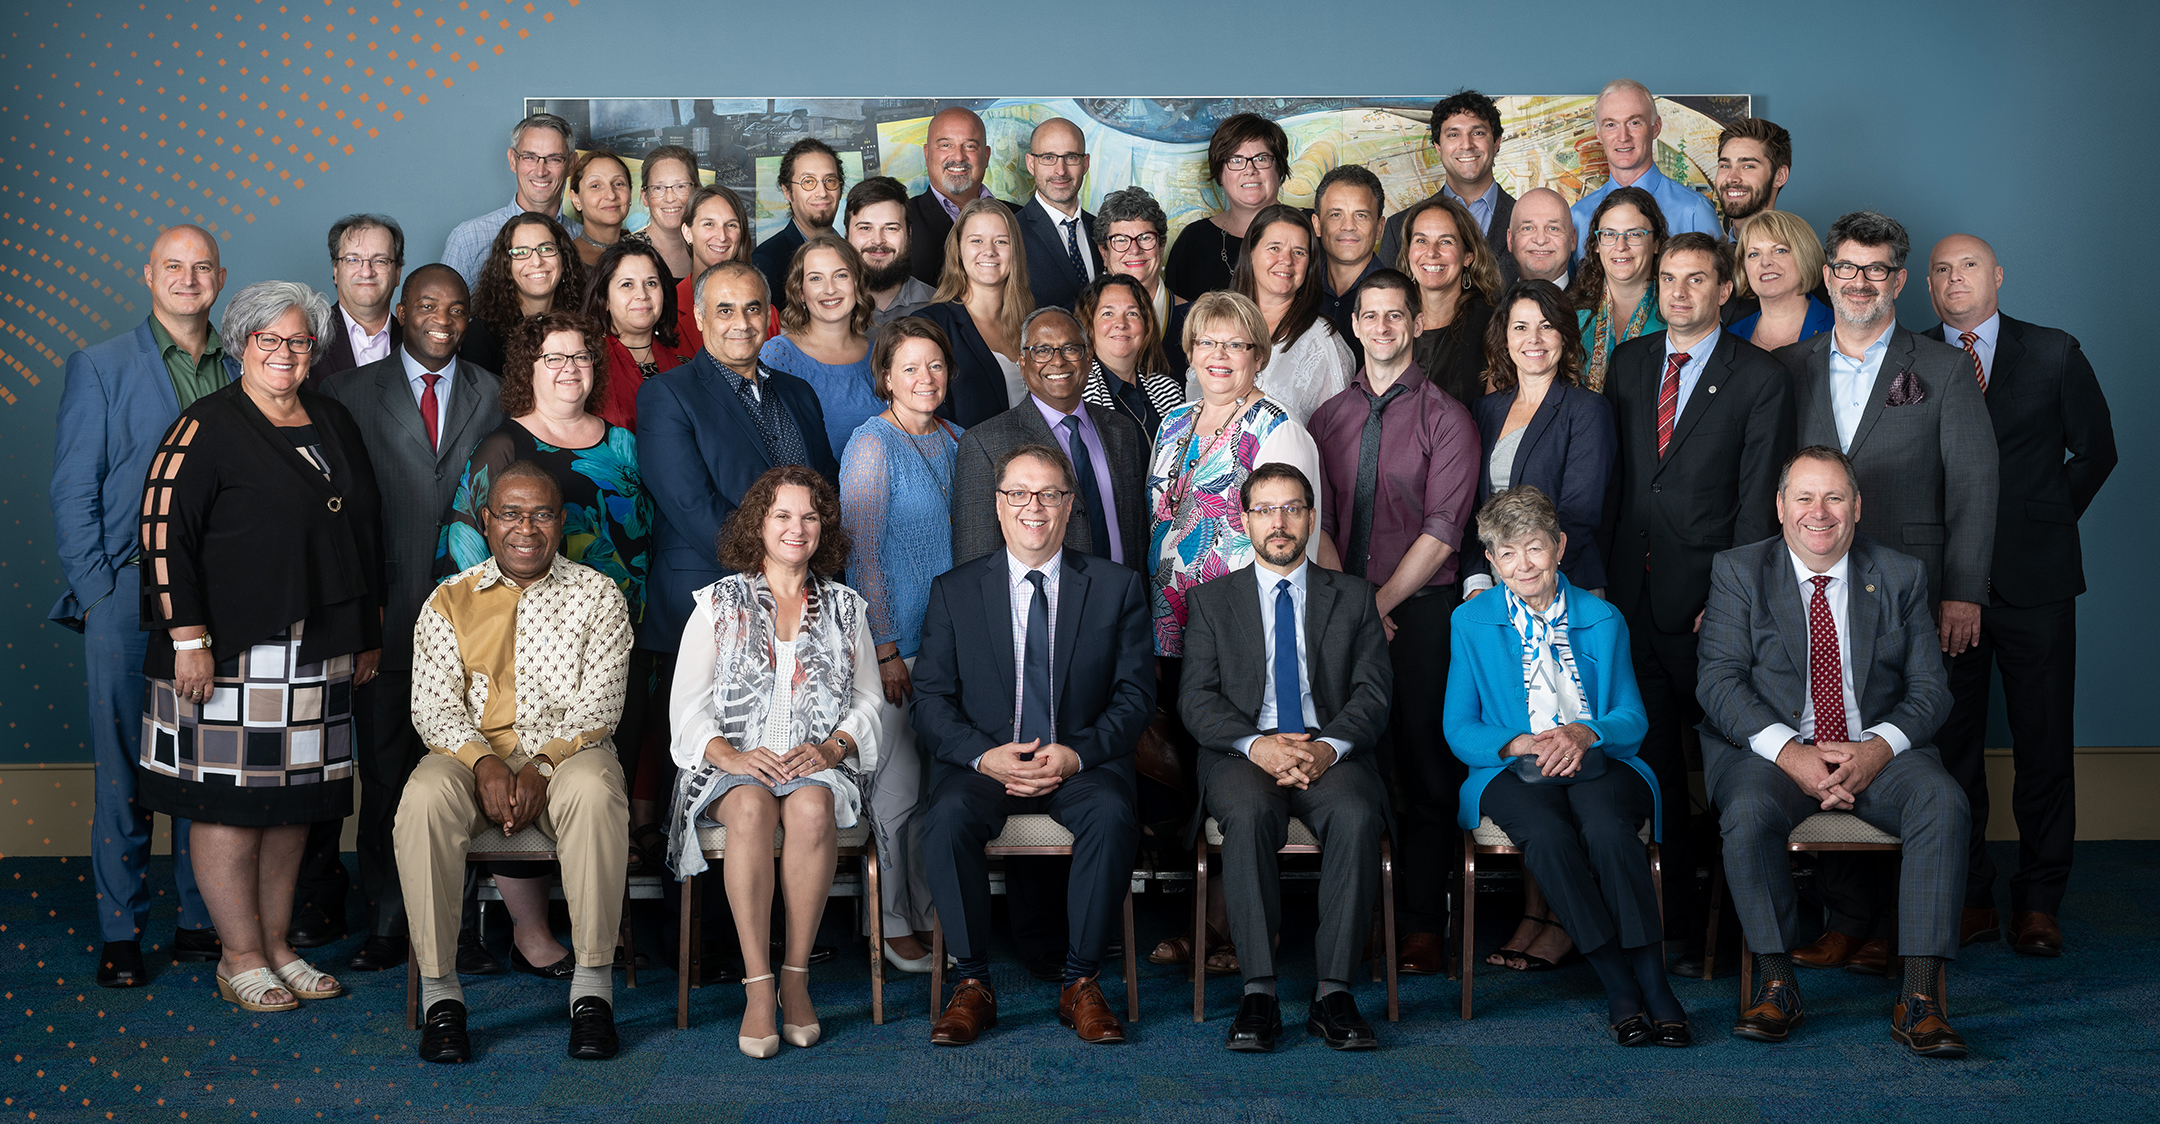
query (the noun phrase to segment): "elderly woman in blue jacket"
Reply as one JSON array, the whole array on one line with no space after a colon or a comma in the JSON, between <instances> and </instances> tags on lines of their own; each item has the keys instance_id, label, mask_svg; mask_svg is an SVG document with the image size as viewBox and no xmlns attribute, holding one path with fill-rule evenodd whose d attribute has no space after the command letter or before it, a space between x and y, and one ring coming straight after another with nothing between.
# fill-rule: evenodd
<instances>
[{"instance_id":1,"label":"elderly woman in blue jacket","mask_svg":"<svg viewBox=\"0 0 2160 1124\"><path fill-rule=\"evenodd\" d=\"M1597 972L1608 993L1609 1023L1619 1045L1687 1046L1691 1040L1685 1014L1667 983L1659 908L1640 828L1658 824L1657 785L1637 754L1648 722L1630 660L1627 630L1619 613L1603 600L1585 595L1558 572L1567 544L1552 500L1533 486L1517 486L1495 494L1477 516L1477 533L1500 587L1466 602L1453 613L1452 650L1444 723L1447 740L1471 772L1461 791L1459 822L1468 831L1488 816L1516 843L1552 910Z\"/></svg>"}]
</instances>

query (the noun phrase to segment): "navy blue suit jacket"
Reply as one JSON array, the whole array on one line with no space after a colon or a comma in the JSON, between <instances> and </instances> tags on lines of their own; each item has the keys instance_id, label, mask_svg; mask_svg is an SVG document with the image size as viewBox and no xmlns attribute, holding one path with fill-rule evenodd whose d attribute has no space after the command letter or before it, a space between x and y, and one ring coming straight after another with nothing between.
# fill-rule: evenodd
<instances>
[{"instance_id":1,"label":"navy blue suit jacket","mask_svg":"<svg viewBox=\"0 0 2160 1124\"><path fill-rule=\"evenodd\" d=\"M57 415L53 474L49 497L66 590L47 618L81 632L83 612L112 595L117 570L137 553L144 486L151 459L181 408L147 319L132 332L72 353L66 361L64 387ZM238 378L238 363L228 354L224 362L229 377ZM124 606L121 611L135 616L138 606Z\"/></svg>"},{"instance_id":2,"label":"navy blue suit jacket","mask_svg":"<svg viewBox=\"0 0 2160 1124\"><path fill-rule=\"evenodd\" d=\"M943 328L949 339L952 351L947 397L937 413L968 430L1013 408L1002 368L964 305L957 300L930 304L915 314Z\"/></svg>"},{"instance_id":3,"label":"navy blue suit jacket","mask_svg":"<svg viewBox=\"0 0 2160 1124\"><path fill-rule=\"evenodd\" d=\"M1617 448L1616 429L1610 402L1604 395L1575 385L1557 384L1550 389L1522 435L1510 477L1510 485L1534 485L1554 501L1567 544L1560 567L1571 583L1582 589L1602 589L1608 584L1603 560L1593 537L1600 524ZM1483 442L1477 501L1480 509L1493 493L1489 461L1517 392L1511 390L1484 395L1471 409ZM1465 552L1464 572L1490 572L1482 549Z\"/></svg>"},{"instance_id":4,"label":"navy blue suit jacket","mask_svg":"<svg viewBox=\"0 0 2160 1124\"><path fill-rule=\"evenodd\" d=\"M700 351L692 360L644 381L638 392L638 466L644 488L654 501L656 516L652 536L654 558L647 579L647 610L638 645L649 650L675 652L693 604L693 593L729 573L717 560L718 535L750 486L775 464L768 459L754 417L723 377L721 367L709 352ZM795 376L764 367L761 392L777 396L799 428L811 468L837 485L838 465L830 449L821 407L812 386Z\"/></svg>"},{"instance_id":5,"label":"navy blue suit jacket","mask_svg":"<svg viewBox=\"0 0 2160 1124\"><path fill-rule=\"evenodd\" d=\"M1085 769L1108 768L1135 784L1134 752L1138 737L1154 715L1155 694L1150 607L1141 573L1100 557L1067 550L1062 552L1052 654L1053 707L1057 740L1075 751ZM909 716L914 729L936 762L939 780L953 770L972 771L972 762L987 751L1013 740L1016 703L1012 617L1007 552L1001 549L936 577L930 591L913 681L916 697Z\"/></svg>"},{"instance_id":6,"label":"navy blue suit jacket","mask_svg":"<svg viewBox=\"0 0 2160 1124\"><path fill-rule=\"evenodd\" d=\"M1030 289L1037 307L1072 308L1081 290L1089 281L1073 268L1059 224L1062 220L1047 209L1040 199L1032 198L1016 211L1023 240ZM1095 216L1083 209L1080 215L1079 250L1098 277L1104 270L1095 242Z\"/></svg>"}]
</instances>

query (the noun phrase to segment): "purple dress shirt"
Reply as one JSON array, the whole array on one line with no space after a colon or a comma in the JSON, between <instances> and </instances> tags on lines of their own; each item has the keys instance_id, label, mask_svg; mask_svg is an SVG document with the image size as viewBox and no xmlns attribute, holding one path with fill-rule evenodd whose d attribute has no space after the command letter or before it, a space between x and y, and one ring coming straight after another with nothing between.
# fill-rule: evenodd
<instances>
[{"instance_id":1,"label":"purple dress shirt","mask_svg":"<svg viewBox=\"0 0 2160 1124\"><path fill-rule=\"evenodd\" d=\"M1406 389L1383 409L1377 478L1365 575L1378 586L1386 583L1420 534L1431 535L1453 551L1426 584L1429 588L1455 583L1466 530L1473 520L1481 440L1470 414L1453 396L1436 388L1413 362L1396 382ZM1346 390L1319 406L1307 428L1318 448L1323 480L1315 482L1323 495L1321 529L1346 551L1356 494L1361 443L1372 397L1367 372L1361 367Z\"/></svg>"},{"instance_id":2,"label":"purple dress shirt","mask_svg":"<svg viewBox=\"0 0 2160 1124\"><path fill-rule=\"evenodd\" d=\"M1071 457L1070 432L1063 424L1067 417L1079 418L1079 436L1089 455L1098 493L1102 498L1106 525L1111 541L1108 545L1108 554L1112 561L1122 564L1126 563L1108 459L1099 434L1084 402L1076 406L1074 414L1063 414L1031 393L1029 400L1038 410L1061 448ZM1477 451L1473 432L1472 461Z\"/></svg>"}]
</instances>

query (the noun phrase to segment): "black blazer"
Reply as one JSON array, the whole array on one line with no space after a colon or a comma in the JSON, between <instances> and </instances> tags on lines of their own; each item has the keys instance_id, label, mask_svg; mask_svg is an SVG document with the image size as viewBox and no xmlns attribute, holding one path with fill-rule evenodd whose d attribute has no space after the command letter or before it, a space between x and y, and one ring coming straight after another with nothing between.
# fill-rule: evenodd
<instances>
[{"instance_id":1,"label":"black blazer","mask_svg":"<svg viewBox=\"0 0 2160 1124\"><path fill-rule=\"evenodd\" d=\"M1510 485L1535 485L1555 502L1561 528L1568 540L1561 564L1562 571L1579 589L1598 589L1607 586L1606 568L1594 536L1601 522L1615 452L1615 433L1611 405L1603 395L1576 385L1554 384L1525 428L1512 468ZM1471 409L1482 439L1477 505L1481 509L1494 491L1489 461L1517 392L1512 390L1486 395ZM1463 573L1490 573L1483 549L1464 551Z\"/></svg>"},{"instance_id":2,"label":"black blazer","mask_svg":"<svg viewBox=\"0 0 2160 1124\"><path fill-rule=\"evenodd\" d=\"M906 208L910 237L910 253L913 276L933 288L938 285L943 266L946 238L954 224L932 189L926 188L922 194L910 198Z\"/></svg>"},{"instance_id":3,"label":"black blazer","mask_svg":"<svg viewBox=\"0 0 2160 1124\"><path fill-rule=\"evenodd\" d=\"M306 376L305 384L309 389L320 390L326 376L353 369L357 366L342 309L334 303L328 338L319 341L318 349L320 356ZM395 359L402 342L402 326L398 316L393 312L388 321L389 339L391 350L387 358Z\"/></svg>"},{"instance_id":4,"label":"black blazer","mask_svg":"<svg viewBox=\"0 0 2160 1124\"><path fill-rule=\"evenodd\" d=\"M2086 590L2077 522L2116 465L2118 457L2107 402L2077 339L2065 332L2002 316L1985 400L1995 434L2000 466L2000 486L1991 573L1992 592L2012 606L2027 607L2077 596ZM1923 335L1961 349L1953 333L1940 324Z\"/></svg>"},{"instance_id":5,"label":"black blazer","mask_svg":"<svg viewBox=\"0 0 2160 1124\"><path fill-rule=\"evenodd\" d=\"M1657 453L1658 409L1664 375L1666 332L1658 331L1621 344L1612 356L1604 392L1614 408L1618 450L1607 511L1613 512L1609 533L1601 538L1608 572L1608 599L1628 617L1645 598L1658 630L1688 634L1708 595L1712 558L1721 551L1776 534L1775 494L1778 475L1794 444L1794 410L1788 373L1769 353L1724 330L1674 425L1670 445L1662 460Z\"/></svg>"},{"instance_id":6,"label":"black blazer","mask_svg":"<svg viewBox=\"0 0 2160 1124\"><path fill-rule=\"evenodd\" d=\"M1141 574L1101 558L1066 550L1060 555L1059 594L1052 646L1055 736L1077 753L1085 769L1107 768L1135 784L1134 746L1154 713L1155 683L1149 603ZM1007 553L1001 550L937 576L929 594L920 652L912 674L916 697L910 712L911 725L936 762L937 783L951 773L972 771L972 762L986 751L1013 740L1016 693Z\"/></svg>"},{"instance_id":7,"label":"black blazer","mask_svg":"<svg viewBox=\"0 0 2160 1124\"><path fill-rule=\"evenodd\" d=\"M1037 307L1073 307L1080 291L1090 280L1074 271L1057 218L1036 198L1032 197L1017 213L1023 243L1030 289ZM1095 244L1095 216L1083 209L1080 216L1080 251L1097 277L1102 274L1104 267Z\"/></svg>"},{"instance_id":8,"label":"black blazer","mask_svg":"<svg viewBox=\"0 0 2160 1124\"><path fill-rule=\"evenodd\" d=\"M1041 444L1060 449L1065 447L1050 430L1031 396L1030 400L965 431L959 439L952 476L952 556L955 566L1003 550L1002 530L997 520L995 465L1004 454L1025 444ZM1084 408L1102 440L1112 482L1112 500L1127 566L1145 572L1144 551L1152 531L1147 516L1147 475L1153 442L1132 419L1110 408L1084 402ZM1076 508L1068 522L1063 546L1074 552L1094 553L1095 547L1086 516Z\"/></svg>"},{"instance_id":9,"label":"black blazer","mask_svg":"<svg viewBox=\"0 0 2160 1124\"><path fill-rule=\"evenodd\" d=\"M944 329L952 346L947 395L937 413L968 430L1012 408L1005 376L996 356L975 325L971 314L959 300L931 304L914 313Z\"/></svg>"},{"instance_id":10,"label":"black blazer","mask_svg":"<svg viewBox=\"0 0 2160 1124\"><path fill-rule=\"evenodd\" d=\"M1466 408L1472 408L1485 394L1484 372L1486 367L1485 337L1495 309L1479 301L1472 300L1459 308L1455 322L1444 328L1422 332L1413 341L1413 360L1435 386L1453 396ZM1452 333L1454 338L1444 366L1437 363L1443 337Z\"/></svg>"}]
</instances>

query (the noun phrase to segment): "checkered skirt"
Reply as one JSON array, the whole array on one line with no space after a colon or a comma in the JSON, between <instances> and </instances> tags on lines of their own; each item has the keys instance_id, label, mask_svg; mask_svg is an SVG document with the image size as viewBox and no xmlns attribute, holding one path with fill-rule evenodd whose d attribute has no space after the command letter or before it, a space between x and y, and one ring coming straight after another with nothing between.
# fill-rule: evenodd
<instances>
[{"instance_id":1,"label":"checkered skirt","mask_svg":"<svg viewBox=\"0 0 2160 1124\"><path fill-rule=\"evenodd\" d=\"M351 812L353 761L353 655L346 654L315 662L300 662L303 627L298 623L216 664L211 698L200 704L178 697L171 679L147 679L140 757L138 797L146 807L180 818L237 826L270 826L338 819Z\"/></svg>"}]
</instances>

